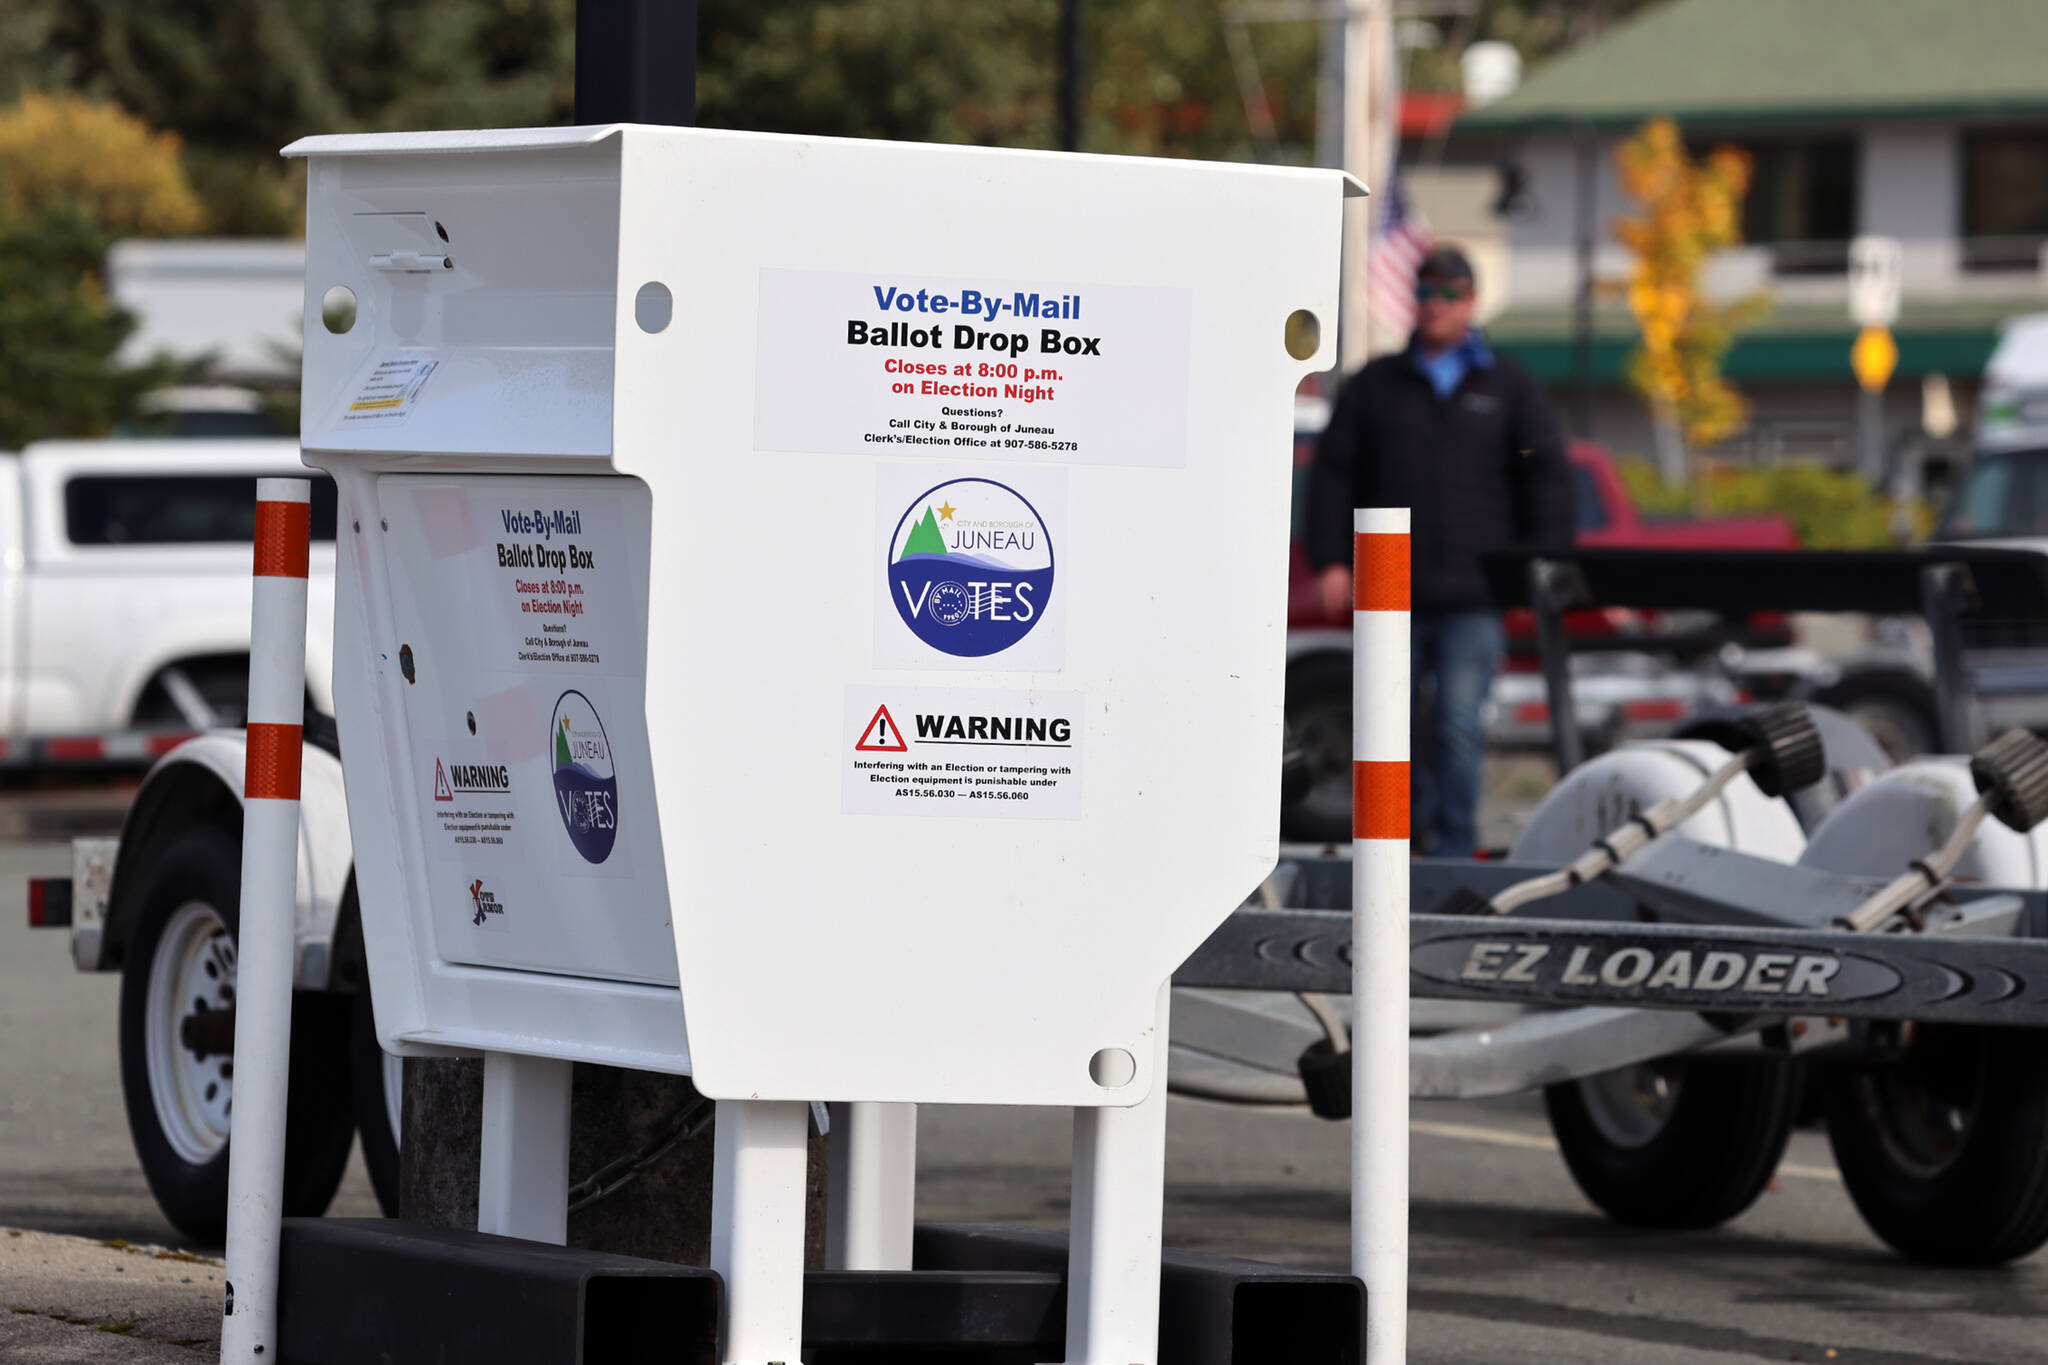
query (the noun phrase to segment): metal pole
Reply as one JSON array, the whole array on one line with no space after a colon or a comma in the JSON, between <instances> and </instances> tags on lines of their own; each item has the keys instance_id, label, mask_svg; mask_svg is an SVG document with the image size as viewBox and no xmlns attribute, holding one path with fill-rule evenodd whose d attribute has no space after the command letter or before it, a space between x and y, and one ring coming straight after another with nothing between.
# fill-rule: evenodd
<instances>
[{"instance_id":1,"label":"metal pole","mask_svg":"<svg viewBox=\"0 0 2048 1365\"><path fill-rule=\"evenodd\" d=\"M1060 25L1060 64L1061 148L1069 152L1080 151L1081 140L1082 84L1082 0L1063 0Z\"/></svg>"},{"instance_id":2,"label":"metal pole","mask_svg":"<svg viewBox=\"0 0 2048 1365\"><path fill-rule=\"evenodd\" d=\"M915 1197L917 1105L908 1103L838 1102L831 1106L828 1161L826 1263L828 1269L875 1271L910 1271Z\"/></svg>"},{"instance_id":3,"label":"metal pole","mask_svg":"<svg viewBox=\"0 0 2048 1365\"><path fill-rule=\"evenodd\" d=\"M574 120L579 126L623 122L688 126L695 122L696 0L577 0Z\"/></svg>"},{"instance_id":4,"label":"metal pole","mask_svg":"<svg viewBox=\"0 0 2048 1365\"><path fill-rule=\"evenodd\" d=\"M1377 191L1393 162L1392 122L1398 106L1392 103L1391 0L1345 0L1343 55L1342 149L1344 169ZM1368 270L1374 211L1370 200L1352 197L1343 206L1338 345L1340 374L1349 376L1370 359L1372 345ZM1375 130L1373 118L1380 117L1385 125Z\"/></svg>"},{"instance_id":5,"label":"metal pole","mask_svg":"<svg viewBox=\"0 0 2048 1365\"><path fill-rule=\"evenodd\" d=\"M492 1052L485 1054L479 1158L477 1230L557 1245L566 1244L569 1154L573 1065L568 1061Z\"/></svg>"},{"instance_id":6,"label":"metal pole","mask_svg":"<svg viewBox=\"0 0 2048 1365\"><path fill-rule=\"evenodd\" d=\"M1576 135L1576 209L1575 232L1577 284L1573 316L1573 425L1575 434L1582 439L1592 439L1594 375L1594 270L1597 202L1596 163L1597 142L1589 129L1580 128Z\"/></svg>"},{"instance_id":7,"label":"metal pole","mask_svg":"<svg viewBox=\"0 0 2048 1365\"><path fill-rule=\"evenodd\" d=\"M1149 1091L1145 1099L1131 1107L1082 1107L1074 1110L1065 1360L1074 1365L1155 1365L1158 1360L1170 983L1162 983L1156 998ZM1134 1082L1135 1058L1119 1053L1125 1075L1099 1074L1097 1082L1114 1088Z\"/></svg>"},{"instance_id":8,"label":"metal pole","mask_svg":"<svg viewBox=\"0 0 2048 1365\"><path fill-rule=\"evenodd\" d=\"M724 1337L726 1365L796 1364L800 1356L806 1219L809 1107L801 1101L718 1101L715 1107L711 1266L726 1284Z\"/></svg>"},{"instance_id":9,"label":"metal pole","mask_svg":"<svg viewBox=\"0 0 2048 1365\"><path fill-rule=\"evenodd\" d=\"M1882 490L1885 472L1883 389L1873 391L1859 386L1857 404L1857 421L1856 426L1858 462L1861 473L1874 489Z\"/></svg>"},{"instance_id":10,"label":"metal pole","mask_svg":"<svg viewBox=\"0 0 2048 1365\"><path fill-rule=\"evenodd\" d=\"M1367 1365L1398 1365L1405 1360L1408 1240L1409 968L1410 510L1360 509L1354 512L1354 733L1353 858L1351 1264L1367 1291Z\"/></svg>"},{"instance_id":11,"label":"metal pole","mask_svg":"<svg viewBox=\"0 0 2048 1365\"><path fill-rule=\"evenodd\" d=\"M298 846L310 524L310 480L258 479L239 915L234 1049L236 1110L230 1146L221 1359L224 1365L274 1365L277 1359L276 1303L284 1176Z\"/></svg>"}]
</instances>

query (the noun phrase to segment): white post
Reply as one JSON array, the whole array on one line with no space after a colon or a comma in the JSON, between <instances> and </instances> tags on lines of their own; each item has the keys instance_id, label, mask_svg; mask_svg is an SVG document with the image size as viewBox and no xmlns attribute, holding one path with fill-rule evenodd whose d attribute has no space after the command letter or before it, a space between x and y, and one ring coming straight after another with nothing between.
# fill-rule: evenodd
<instances>
[{"instance_id":1,"label":"white post","mask_svg":"<svg viewBox=\"0 0 2048 1365\"><path fill-rule=\"evenodd\" d=\"M716 1107L710 1260L726 1286L725 1365L798 1365L801 1346L809 1108L803 1101L719 1101Z\"/></svg>"},{"instance_id":2,"label":"white post","mask_svg":"<svg viewBox=\"0 0 2048 1365\"><path fill-rule=\"evenodd\" d=\"M479 1231L560 1245L566 1242L572 1064L566 1061L495 1052L485 1054L479 1171L478 1226Z\"/></svg>"},{"instance_id":3,"label":"white post","mask_svg":"<svg viewBox=\"0 0 2048 1365\"><path fill-rule=\"evenodd\" d=\"M1167 1091L1167 1043L1170 988L1162 983L1157 1000L1152 1041L1152 1087L1145 1100L1129 1108L1079 1108L1074 1111L1066 1365L1156 1365L1157 1353ZM1097 1074L1098 1082L1115 1079L1116 1058L1099 1057L1110 1074Z\"/></svg>"},{"instance_id":4,"label":"white post","mask_svg":"<svg viewBox=\"0 0 2048 1365\"><path fill-rule=\"evenodd\" d=\"M234 1114L230 1143L222 1365L273 1365L277 1361L276 1300L284 1173L302 741L311 485L307 479L258 479L236 988Z\"/></svg>"},{"instance_id":5,"label":"white post","mask_svg":"<svg viewBox=\"0 0 2048 1365\"><path fill-rule=\"evenodd\" d=\"M1367 1365L1398 1365L1405 1360L1408 1240L1409 968L1410 512L1406 509L1360 509L1354 519L1354 777L1353 966L1352 1268L1367 1289Z\"/></svg>"},{"instance_id":6,"label":"white post","mask_svg":"<svg viewBox=\"0 0 2048 1365\"><path fill-rule=\"evenodd\" d=\"M845 1102L832 1104L828 1154L826 1268L850 1270L911 1270L915 1196L917 1106L909 1103Z\"/></svg>"}]
</instances>

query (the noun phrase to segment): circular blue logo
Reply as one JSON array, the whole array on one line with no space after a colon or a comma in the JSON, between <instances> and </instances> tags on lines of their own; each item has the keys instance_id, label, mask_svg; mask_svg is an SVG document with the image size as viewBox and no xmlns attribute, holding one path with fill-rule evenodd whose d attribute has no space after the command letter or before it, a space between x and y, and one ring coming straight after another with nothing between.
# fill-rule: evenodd
<instances>
[{"instance_id":1,"label":"circular blue logo","mask_svg":"<svg viewBox=\"0 0 2048 1365\"><path fill-rule=\"evenodd\" d=\"M1033 506L1015 490L986 478L962 478L935 486L915 499L900 519L891 541L886 569L891 597L904 624L922 642L949 655L978 658L1015 646L1038 624L1050 600L1054 577L1054 554L1047 528Z\"/></svg>"},{"instance_id":2,"label":"circular blue logo","mask_svg":"<svg viewBox=\"0 0 2048 1365\"><path fill-rule=\"evenodd\" d=\"M553 780L560 816L573 846L585 860L596 865L607 860L616 839L618 806L616 774L607 736L592 703L580 692L572 689L563 693L555 705L552 726Z\"/></svg>"}]
</instances>

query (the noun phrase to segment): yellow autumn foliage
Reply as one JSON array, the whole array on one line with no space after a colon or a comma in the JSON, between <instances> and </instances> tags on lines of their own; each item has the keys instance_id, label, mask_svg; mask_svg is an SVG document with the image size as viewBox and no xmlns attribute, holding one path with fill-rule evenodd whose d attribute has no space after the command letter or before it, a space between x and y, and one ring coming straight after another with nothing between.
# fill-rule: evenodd
<instances>
[{"instance_id":1,"label":"yellow autumn foliage","mask_svg":"<svg viewBox=\"0 0 2048 1365\"><path fill-rule=\"evenodd\" d=\"M1616 236L1636 254L1626 299L1643 338L1628 367L1631 381L1655 408L1676 418L1693 446L1710 446L1739 429L1747 417L1747 403L1721 376L1719 363L1732 342L1732 330L1751 310L1746 306L1723 310L1706 304L1699 291L1699 275L1711 253L1741 243L1741 208L1752 170L1749 157L1724 146L1697 160L1687 152L1675 122L1655 118L1617 150L1616 159L1623 190L1640 205L1638 213L1616 221Z\"/></svg>"},{"instance_id":2,"label":"yellow autumn foliage","mask_svg":"<svg viewBox=\"0 0 2048 1365\"><path fill-rule=\"evenodd\" d=\"M16 104L0 110L0 215L27 216L69 204L114 235L172 236L196 232L204 224L204 211L184 172L177 136L155 131L116 106L65 93L51 95L27 91Z\"/></svg>"}]
</instances>

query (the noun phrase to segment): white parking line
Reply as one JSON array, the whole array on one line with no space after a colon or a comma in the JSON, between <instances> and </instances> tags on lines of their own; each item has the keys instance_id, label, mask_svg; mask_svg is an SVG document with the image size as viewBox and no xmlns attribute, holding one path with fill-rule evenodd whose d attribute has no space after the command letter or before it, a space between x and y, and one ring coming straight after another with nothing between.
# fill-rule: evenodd
<instances>
[{"instance_id":1,"label":"white parking line","mask_svg":"<svg viewBox=\"0 0 2048 1365\"><path fill-rule=\"evenodd\" d=\"M1410 1131L1415 1134L1513 1148L1554 1151L1558 1148L1555 1139L1547 1136L1473 1125L1424 1120L1410 1120ZM1839 1182L1839 1172L1830 1168L1783 1161L1776 1169L1776 1174L1785 1177Z\"/></svg>"}]
</instances>

